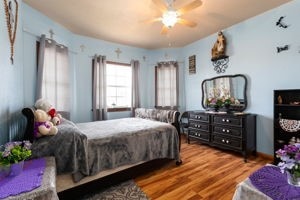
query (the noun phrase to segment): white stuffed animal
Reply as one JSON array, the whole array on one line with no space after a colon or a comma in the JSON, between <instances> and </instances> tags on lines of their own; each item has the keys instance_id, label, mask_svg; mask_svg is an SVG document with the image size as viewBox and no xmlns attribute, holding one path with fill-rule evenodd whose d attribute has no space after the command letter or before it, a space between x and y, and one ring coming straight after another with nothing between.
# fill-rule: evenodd
<instances>
[{"instance_id":1,"label":"white stuffed animal","mask_svg":"<svg viewBox=\"0 0 300 200\"><path fill-rule=\"evenodd\" d=\"M51 122L55 125L59 125L61 123L62 117L59 113L57 113L55 108L52 106L50 102L49 102L45 99L40 99L36 101L35 106L36 109L40 109L45 111L51 118Z\"/></svg>"},{"instance_id":2,"label":"white stuffed animal","mask_svg":"<svg viewBox=\"0 0 300 200\"><path fill-rule=\"evenodd\" d=\"M35 124L34 125L34 136L37 138L48 135L56 135L58 131L57 127L52 125L54 124L53 123L47 120L49 119L48 114L44 111L40 109L38 109L34 111Z\"/></svg>"}]
</instances>

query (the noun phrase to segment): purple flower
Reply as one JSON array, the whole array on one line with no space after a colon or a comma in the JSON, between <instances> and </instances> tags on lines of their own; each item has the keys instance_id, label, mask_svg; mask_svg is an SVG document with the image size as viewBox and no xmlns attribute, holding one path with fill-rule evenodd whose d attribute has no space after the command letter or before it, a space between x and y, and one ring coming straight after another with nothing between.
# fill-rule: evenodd
<instances>
[{"instance_id":1,"label":"purple flower","mask_svg":"<svg viewBox=\"0 0 300 200\"><path fill-rule=\"evenodd\" d=\"M276 151L277 156L281 157L282 156L286 156L287 154L288 153L284 150L280 149Z\"/></svg>"},{"instance_id":2,"label":"purple flower","mask_svg":"<svg viewBox=\"0 0 300 200\"><path fill-rule=\"evenodd\" d=\"M23 141L24 147L25 149L30 150L31 149L31 145L33 145L28 141Z\"/></svg>"},{"instance_id":3,"label":"purple flower","mask_svg":"<svg viewBox=\"0 0 300 200\"><path fill-rule=\"evenodd\" d=\"M22 160L24 160L30 157L31 156L31 152L30 147L31 149L31 143L28 141L18 141L14 142L9 142L7 143L3 146L1 146L0 153L0 164L7 165L8 165L11 163L16 163Z\"/></svg>"},{"instance_id":4,"label":"purple flower","mask_svg":"<svg viewBox=\"0 0 300 200\"><path fill-rule=\"evenodd\" d=\"M295 155L295 159L298 163L300 160L300 152L297 152Z\"/></svg>"},{"instance_id":5,"label":"purple flower","mask_svg":"<svg viewBox=\"0 0 300 200\"><path fill-rule=\"evenodd\" d=\"M285 145L283 149L280 149L276 151L276 156L281 159L282 163L281 161L278 165L282 173L287 170L291 172L292 173L300 174L300 169L298 165L299 165L300 161L300 143L296 143L296 144Z\"/></svg>"}]
</instances>

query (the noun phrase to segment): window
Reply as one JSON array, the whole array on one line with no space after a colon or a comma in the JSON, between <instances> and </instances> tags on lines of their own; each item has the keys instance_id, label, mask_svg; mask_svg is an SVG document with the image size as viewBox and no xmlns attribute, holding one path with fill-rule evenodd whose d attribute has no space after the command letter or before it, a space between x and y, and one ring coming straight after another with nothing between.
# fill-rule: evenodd
<instances>
[{"instance_id":1,"label":"window","mask_svg":"<svg viewBox=\"0 0 300 200\"><path fill-rule=\"evenodd\" d=\"M68 48L59 44L57 44L54 40L46 39L43 37L40 39L45 41L37 43L38 57L38 64L39 62L38 71L38 85L40 85L37 90L37 98L44 98L48 100L56 109L64 115L64 117L69 118L70 104L70 71L68 61ZM39 56L41 52L43 56L40 58ZM41 47L41 43L45 45ZM39 60L42 58L44 60Z\"/></svg>"},{"instance_id":2,"label":"window","mask_svg":"<svg viewBox=\"0 0 300 200\"><path fill-rule=\"evenodd\" d=\"M177 62L163 62L157 64L159 65L155 67L155 106L157 108L164 108L177 109L178 105L178 66Z\"/></svg>"},{"instance_id":3,"label":"window","mask_svg":"<svg viewBox=\"0 0 300 200\"><path fill-rule=\"evenodd\" d=\"M107 103L108 111L113 111L130 110L131 106L132 90L132 69L130 64L126 64L111 62L108 61L106 65L106 78L107 84L106 88L107 94Z\"/></svg>"}]
</instances>

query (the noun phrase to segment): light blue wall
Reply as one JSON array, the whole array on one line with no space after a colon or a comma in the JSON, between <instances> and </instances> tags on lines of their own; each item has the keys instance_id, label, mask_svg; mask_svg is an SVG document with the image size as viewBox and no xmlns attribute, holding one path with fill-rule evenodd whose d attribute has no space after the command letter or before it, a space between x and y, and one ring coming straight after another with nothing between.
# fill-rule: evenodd
<instances>
[{"instance_id":1,"label":"light blue wall","mask_svg":"<svg viewBox=\"0 0 300 200\"><path fill-rule=\"evenodd\" d=\"M74 34L42 14L23 3L20 3L20 14L15 53L15 63L12 67L9 62L9 44L2 4L0 12L1 16L0 23L2 28L0 38L1 45L0 50L2 83L0 87L0 142L9 140L8 135L12 130L11 125L12 118L24 106L30 106L34 103L36 72L36 56L35 52L37 36L45 33L49 38L49 28L55 32L54 39L59 42L69 47L74 89L73 98L73 114L72 119L76 122L91 121L91 56L96 53L106 55L109 60L128 63L132 59L138 59L141 64L141 85L142 107L154 107L154 66L159 61L178 60L180 69L180 111L186 110L201 109L201 83L204 79L217 76L213 69L210 59L210 51L216 39L216 33L210 36L182 48L176 48L149 50L112 43ZM300 88L299 74L300 42L298 38L300 34L300 25L297 21L299 14L300 2L295 0L278 8L248 20L224 30L224 34L227 38L228 48L227 53L230 57L229 66L225 74L234 74L241 73L247 76L249 85L248 89L249 105L247 112L258 114L257 141L259 152L273 154L273 89ZM196 55L197 74L188 75L188 57L192 55ZM275 23L281 15L286 16L284 21L291 26L286 29L276 27ZM291 45L289 50L278 54L275 48L286 44ZM109 119L129 116L129 112L110 114ZM119 48L123 51L118 59L114 51ZM80 45L85 45L85 50L81 52Z\"/></svg>"},{"instance_id":2,"label":"light blue wall","mask_svg":"<svg viewBox=\"0 0 300 200\"><path fill-rule=\"evenodd\" d=\"M36 74L36 63L35 44L41 34L45 34L49 37L49 30L51 29L55 32L54 39L70 48L70 60L73 71L74 88L73 99L73 106L71 119L75 122L87 122L92 120L91 103L91 95L92 87L91 76L92 72L91 70L92 56L95 54L106 55L107 60L125 63L130 63L131 59L140 60L140 76L141 81L139 85L141 97L141 107L154 108L154 67L158 61L173 60L178 60L180 65L180 82L183 83L183 73L184 69L183 58L181 54L181 49L164 49L153 51L119 44L92 38L74 34L70 32L39 12L24 4L24 29L23 33L24 37L24 51L26 67L25 77L32 81L24 86L25 94L25 105L30 106L34 104ZM108 118L112 119L130 116L130 112L115 112L108 114ZM180 95L180 109L184 110L184 95ZM122 52L118 58L115 50L119 48ZM183 92L184 84L180 84L180 92ZM83 50L80 46L84 46Z\"/></svg>"},{"instance_id":3,"label":"light blue wall","mask_svg":"<svg viewBox=\"0 0 300 200\"><path fill-rule=\"evenodd\" d=\"M124 63L130 63L131 59L140 60L140 73L142 82L139 84L141 95L141 106L147 107L147 91L145 90L147 82L143 80L147 80L147 73L145 73L147 70L147 62L142 58L148 54L148 50L128 46L95 39L74 34L72 37L73 41L72 48L77 52L75 60L76 88L76 105L75 109L78 114L74 121L81 122L92 121L92 115L91 111L92 95L91 93L92 89L92 82L91 78L92 74L92 56L96 54L101 55L105 55L107 58L107 60ZM130 112L116 112L112 113L108 113L108 118L111 119L130 116ZM118 58L115 51L119 48L122 52ZM84 50L83 52L79 46L84 45Z\"/></svg>"},{"instance_id":4,"label":"light blue wall","mask_svg":"<svg viewBox=\"0 0 300 200\"><path fill-rule=\"evenodd\" d=\"M6 142L10 139L9 135L13 135L17 130L18 126L17 124L20 116L20 110L23 106L23 55L22 44L23 40L21 28L22 26L22 3L19 3L19 18L17 31L16 36L14 56L14 62L13 66L10 62L10 46L9 39L5 17L4 6L3 1L0 5L0 45L0 61L1 59L0 68L1 83L0 86L0 145Z\"/></svg>"},{"instance_id":5,"label":"light blue wall","mask_svg":"<svg viewBox=\"0 0 300 200\"><path fill-rule=\"evenodd\" d=\"M37 71L36 54L36 41L39 41L40 35L45 34L49 39L50 37L49 29L52 29L54 33L55 33L53 37L57 42L69 47L72 42L72 33L63 27L58 24L54 22L44 15L28 6L27 4L23 4L23 18L21 19L23 23L21 28L21 33L23 36L23 47L24 61L23 59L24 67L24 75L26 83L23 88L24 92L24 102L25 106L33 106L35 101L36 76ZM70 53L70 61L72 61L75 53Z\"/></svg>"},{"instance_id":6,"label":"light blue wall","mask_svg":"<svg viewBox=\"0 0 300 200\"><path fill-rule=\"evenodd\" d=\"M164 49L160 49L149 51L148 56L147 54L148 66L148 72L147 79L148 85L147 89L148 93L147 105L152 108L155 106L155 67L157 64L157 62L166 61L177 61L179 65L179 110L180 112L185 111L185 93L184 88L185 90L184 83L184 71L185 63L181 48L169 48Z\"/></svg>"},{"instance_id":7,"label":"light blue wall","mask_svg":"<svg viewBox=\"0 0 300 200\"><path fill-rule=\"evenodd\" d=\"M238 74L245 74L248 79L248 95L249 105L246 112L257 113L257 151L273 155L273 89L285 89L300 88L300 42L299 38L300 32L300 24L298 19L300 18L300 1L292 1L292 2L228 28L223 32L227 39L227 53L229 57L229 63L225 75ZM202 109L201 102L201 83L204 79L213 77L218 75L213 69L210 52L213 45L217 37L217 33L191 44L183 48L183 53L187 63L188 56L196 54L197 72L195 75L188 75L188 65L185 66L186 102L186 106L187 110ZM286 29L280 28L274 25L280 16L286 16L283 21L290 26ZM290 45L290 50L279 53L276 52L276 47L286 45Z\"/></svg>"}]
</instances>

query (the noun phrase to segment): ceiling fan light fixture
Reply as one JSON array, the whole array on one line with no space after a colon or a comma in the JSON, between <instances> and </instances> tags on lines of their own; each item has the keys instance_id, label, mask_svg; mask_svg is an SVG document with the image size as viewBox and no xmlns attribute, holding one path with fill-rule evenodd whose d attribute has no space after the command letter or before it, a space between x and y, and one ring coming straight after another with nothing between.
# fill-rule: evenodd
<instances>
[{"instance_id":1,"label":"ceiling fan light fixture","mask_svg":"<svg viewBox=\"0 0 300 200\"><path fill-rule=\"evenodd\" d=\"M168 11L164 13L162 17L162 22L165 26L170 28L173 27L178 20L178 15L176 11Z\"/></svg>"}]
</instances>

